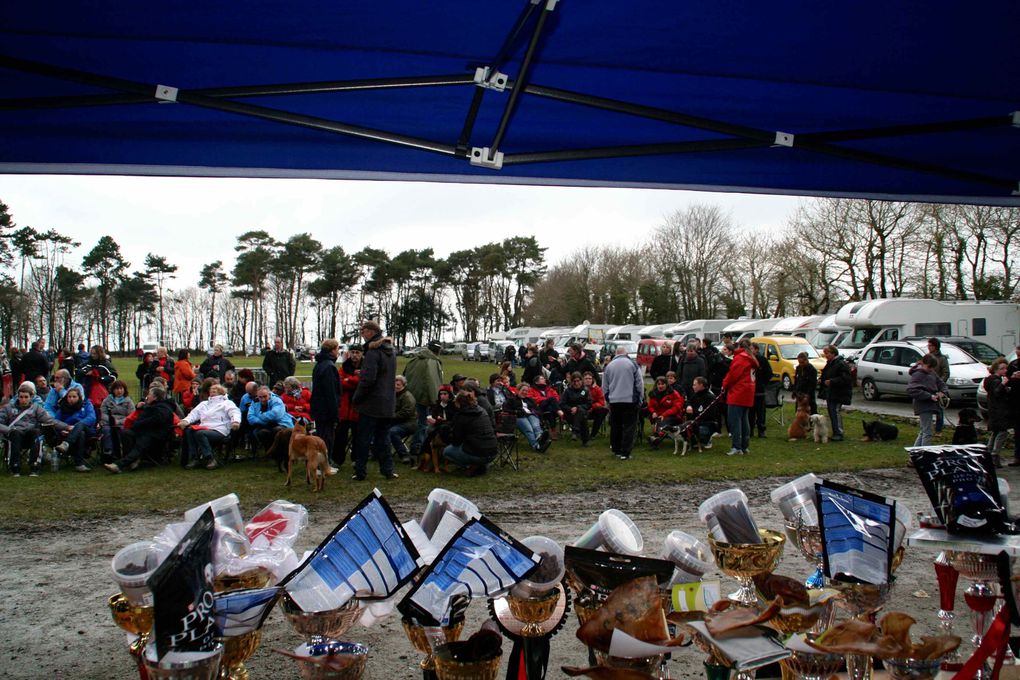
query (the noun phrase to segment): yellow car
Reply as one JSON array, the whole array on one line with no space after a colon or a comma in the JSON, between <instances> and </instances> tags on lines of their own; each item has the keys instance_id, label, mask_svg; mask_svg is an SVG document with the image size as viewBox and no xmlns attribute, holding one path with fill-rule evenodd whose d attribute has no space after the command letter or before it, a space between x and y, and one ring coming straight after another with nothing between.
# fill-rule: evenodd
<instances>
[{"instance_id":1,"label":"yellow car","mask_svg":"<svg viewBox=\"0 0 1020 680\"><path fill-rule=\"evenodd\" d=\"M762 355L768 359L773 372L773 380L781 380L783 389L789 391L792 387L797 361L797 356L802 352L806 352L810 363L820 372L827 362L806 339L796 336L763 336L751 338L751 342L758 344Z\"/></svg>"}]
</instances>

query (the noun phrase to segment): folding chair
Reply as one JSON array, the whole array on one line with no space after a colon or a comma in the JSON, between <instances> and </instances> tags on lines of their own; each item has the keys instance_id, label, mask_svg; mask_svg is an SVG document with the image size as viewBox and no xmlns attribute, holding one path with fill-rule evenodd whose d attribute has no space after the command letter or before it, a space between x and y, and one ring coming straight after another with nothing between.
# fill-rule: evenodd
<instances>
[{"instance_id":1,"label":"folding chair","mask_svg":"<svg viewBox=\"0 0 1020 680\"><path fill-rule=\"evenodd\" d=\"M516 415L508 412L499 412L496 419L497 461L502 467L509 465L515 470L519 470L519 452Z\"/></svg>"},{"instance_id":2,"label":"folding chair","mask_svg":"<svg viewBox=\"0 0 1020 680\"><path fill-rule=\"evenodd\" d=\"M778 381L773 381L768 384L765 389L765 406L766 412L771 418L775 422L779 425L785 427L784 407L785 403L781 394L782 383Z\"/></svg>"}]
</instances>

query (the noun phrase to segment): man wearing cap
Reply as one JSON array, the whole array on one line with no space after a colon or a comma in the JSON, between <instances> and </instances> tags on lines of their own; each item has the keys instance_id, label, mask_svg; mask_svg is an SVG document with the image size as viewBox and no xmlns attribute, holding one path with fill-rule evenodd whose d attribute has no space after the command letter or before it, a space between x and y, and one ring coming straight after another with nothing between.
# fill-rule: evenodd
<instances>
[{"instance_id":1,"label":"man wearing cap","mask_svg":"<svg viewBox=\"0 0 1020 680\"><path fill-rule=\"evenodd\" d=\"M427 420L430 410L437 402L439 387L444 384L442 362L439 358L442 344L434 340L429 342L426 348L418 350L406 365L404 374L406 378L406 389L414 397L417 422L411 450L416 453L420 450L425 438L428 425Z\"/></svg>"},{"instance_id":2,"label":"man wearing cap","mask_svg":"<svg viewBox=\"0 0 1020 680\"><path fill-rule=\"evenodd\" d=\"M455 373L451 379L450 384L453 390L453 394L456 395L459 391L463 389L464 383L468 378L462 374Z\"/></svg>"},{"instance_id":3,"label":"man wearing cap","mask_svg":"<svg viewBox=\"0 0 1020 680\"><path fill-rule=\"evenodd\" d=\"M396 396L395 390L396 368L396 355L390 338L383 337L380 326L376 321L369 320L362 323L360 331L365 350L360 371L359 382L351 402L359 412L359 422L354 442L354 480L360 481L365 479L370 445L379 462L381 474L388 479L398 478L393 469L393 460L388 438L388 430L395 412Z\"/></svg>"}]
</instances>

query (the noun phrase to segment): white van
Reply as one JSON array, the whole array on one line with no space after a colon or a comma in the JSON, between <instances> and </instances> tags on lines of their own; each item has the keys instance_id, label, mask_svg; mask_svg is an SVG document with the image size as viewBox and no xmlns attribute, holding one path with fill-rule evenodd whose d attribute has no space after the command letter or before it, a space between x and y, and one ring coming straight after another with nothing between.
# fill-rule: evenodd
<instances>
[{"instance_id":1,"label":"white van","mask_svg":"<svg viewBox=\"0 0 1020 680\"><path fill-rule=\"evenodd\" d=\"M741 339L767 335L778 323L782 321L782 318L770 318L768 319L751 319L739 320L730 324L723 329L723 334L727 333L731 334L734 342L739 342Z\"/></svg>"},{"instance_id":2,"label":"white van","mask_svg":"<svg viewBox=\"0 0 1020 680\"><path fill-rule=\"evenodd\" d=\"M863 348L874 342L894 340L912 336L968 336L990 344L1004 354L1015 348L1020 320L1020 304L1001 301L939 301L928 299L900 298L885 298L848 303L840 308L836 315L837 324L851 328L851 333L838 345L841 354L849 358L855 358Z\"/></svg>"},{"instance_id":3,"label":"white van","mask_svg":"<svg viewBox=\"0 0 1020 680\"><path fill-rule=\"evenodd\" d=\"M639 331L643 327L639 325L620 325L608 329L605 334L605 342L624 341L631 341L637 343L641 338Z\"/></svg>"},{"instance_id":4,"label":"white van","mask_svg":"<svg viewBox=\"0 0 1020 680\"><path fill-rule=\"evenodd\" d=\"M706 337L713 343L720 342L723 329L732 324L735 320L727 319L700 319L683 322L674 326L667 334L672 336L673 340L685 345L692 340L700 340Z\"/></svg>"}]
</instances>

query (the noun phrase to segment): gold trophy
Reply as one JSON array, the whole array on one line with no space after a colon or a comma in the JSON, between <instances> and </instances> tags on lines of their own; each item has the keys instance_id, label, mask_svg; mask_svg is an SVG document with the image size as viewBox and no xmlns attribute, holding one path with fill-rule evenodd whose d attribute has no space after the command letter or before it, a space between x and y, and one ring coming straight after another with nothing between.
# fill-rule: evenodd
<instances>
[{"instance_id":1,"label":"gold trophy","mask_svg":"<svg viewBox=\"0 0 1020 680\"><path fill-rule=\"evenodd\" d=\"M262 639L262 629L256 629L240 635L218 638L223 646L223 653L220 664L219 680L248 680L249 674L244 663L254 654ZM234 575L222 574L214 578L214 592L228 592L245 589L262 588L267 586L271 578L271 573L263 568L255 568Z\"/></svg>"},{"instance_id":2,"label":"gold trophy","mask_svg":"<svg viewBox=\"0 0 1020 680\"><path fill-rule=\"evenodd\" d=\"M113 620L117 626L128 633L138 636L129 646L129 652L140 669L143 665L142 656L153 623L154 609L152 605L140 605L132 603L123 593L118 593L109 598L108 602Z\"/></svg>"},{"instance_id":3,"label":"gold trophy","mask_svg":"<svg viewBox=\"0 0 1020 680\"><path fill-rule=\"evenodd\" d=\"M404 617L402 623L405 634L415 649L425 655L419 665L423 673L434 672L436 668L435 658L426 632L426 628ZM458 641L464 626L464 621L462 617L457 621L453 621L447 626L441 628L447 642Z\"/></svg>"},{"instance_id":4,"label":"gold trophy","mask_svg":"<svg viewBox=\"0 0 1020 680\"><path fill-rule=\"evenodd\" d=\"M501 660L501 655L477 661L458 661L444 656L440 647L435 658L436 664L436 673L439 680L496 680Z\"/></svg>"},{"instance_id":5,"label":"gold trophy","mask_svg":"<svg viewBox=\"0 0 1020 680\"><path fill-rule=\"evenodd\" d=\"M174 652L169 653L161 660L156 659L154 645L147 646L142 658L146 674L150 680L216 680L219 676L220 664L223 652L223 645L218 643L213 651L200 656L196 653L189 653L183 656L187 660L176 660L169 658L174 656Z\"/></svg>"},{"instance_id":6,"label":"gold trophy","mask_svg":"<svg viewBox=\"0 0 1020 680\"><path fill-rule=\"evenodd\" d=\"M293 652L277 649L273 650L294 660L298 667L301 677L305 680L360 680L366 668L369 649L363 644L331 641L321 645L331 648L327 651L313 650L311 645L302 644Z\"/></svg>"},{"instance_id":7,"label":"gold trophy","mask_svg":"<svg viewBox=\"0 0 1020 680\"><path fill-rule=\"evenodd\" d=\"M796 649L791 648L791 656L780 662L783 680L827 680L837 674L844 662L844 655L840 654L822 652L818 650L810 651L798 645ZM816 637L816 634L805 634L805 638L812 640Z\"/></svg>"},{"instance_id":8,"label":"gold trophy","mask_svg":"<svg viewBox=\"0 0 1020 680\"><path fill-rule=\"evenodd\" d=\"M888 600L891 593L892 582L878 585L863 583L849 583L837 581L832 581L830 585L842 594L838 605L845 610L850 617L874 623L875 614ZM871 656L860 654L846 654L847 675L850 680L863 680L871 678L873 673L873 660Z\"/></svg>"},{"instance_id":9,"label":"gold trophy","mask_svg":"<svg viewBox=\"0 0 1020 680\"><path fill-rule=\"evenodd\" d=\"M742 606L757 608L760 603L753 584L753 577L761 575L770 574L776 569L782 555L786 537L782 534L768 529L758 529L763 542L755 544L737 544L718 541L710 534L707 539L720 571L735 578L740 583L740 589L728 597Z\"/></svg>"}]
</instances>

